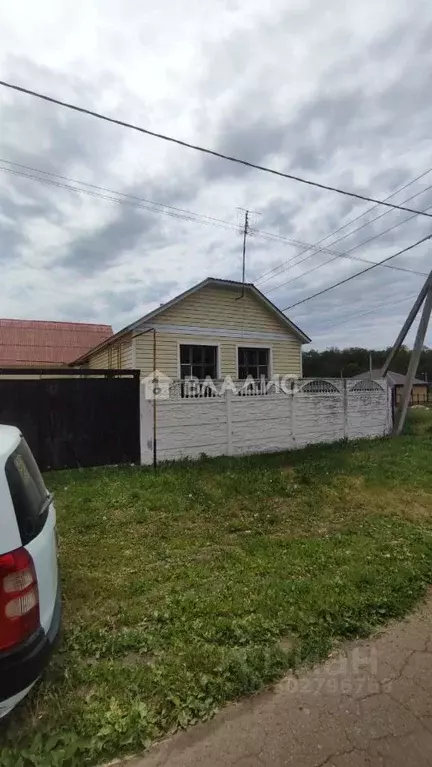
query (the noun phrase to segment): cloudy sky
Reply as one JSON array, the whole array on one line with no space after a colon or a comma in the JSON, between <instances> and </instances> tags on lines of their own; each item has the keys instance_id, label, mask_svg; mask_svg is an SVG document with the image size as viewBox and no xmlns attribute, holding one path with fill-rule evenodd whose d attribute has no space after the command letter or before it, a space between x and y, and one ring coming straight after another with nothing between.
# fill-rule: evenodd
<instances>
[{"instance_id":1,"label":"cloudy sky","mask_svg":"<svg viewBox=\"0 0 432 767\"><path fill-rule=\"evenodd\" d=\"M432 72L432 5L429 0L373 0L347 4L346 0L199 0L77 0L14 1L3 5L0 23L0 78L173 136L287 172L382 199L398 191L390 201L423 210L432 207L432 102L429 94ZM432 232L432 219L370 205L200 154L1 88L0 93L0 317L107 322L117 330L207 276L241 279L241 238L238 228L241 207L251 209L255 233L248 241L247 275L282 309L365 267L365 261L378 261ZM311 336L315 347L363 345L378 347L391 343L432 262L432 244L427 243L389 263L398 269L381 267L289 312L289 316Z\"/></svg>"}]
</instances>

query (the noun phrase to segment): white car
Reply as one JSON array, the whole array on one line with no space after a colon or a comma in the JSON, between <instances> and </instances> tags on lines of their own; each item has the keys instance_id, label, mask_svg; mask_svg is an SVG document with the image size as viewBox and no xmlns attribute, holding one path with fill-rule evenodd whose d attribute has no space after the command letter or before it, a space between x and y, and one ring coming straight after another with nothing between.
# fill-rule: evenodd
<instances>
[{"instance_id":1,"label":"white car","mask_svg":"<svg viewBox=\"0 0 432 767\"><path fill-rule=\"evenodd\" d=\"M60 631L61 611L60 585L57 560L56 517L52 497L47 490L35 460L23 436L16 427L0 425L0 718L4 717L25 697L48 663L56 639Z\"/></svg>"}]
</instances>

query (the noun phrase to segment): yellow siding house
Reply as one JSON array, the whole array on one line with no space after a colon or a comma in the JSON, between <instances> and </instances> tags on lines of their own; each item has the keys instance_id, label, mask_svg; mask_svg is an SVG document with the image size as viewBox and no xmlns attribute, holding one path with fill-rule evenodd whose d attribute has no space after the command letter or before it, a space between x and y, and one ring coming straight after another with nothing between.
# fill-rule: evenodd
<instances>
[{"instance_id":1,"label":"yellow siding house","mask_svg":"<svg viewBox=\"0 0 432 767\"><path fill-rule=\"evenodd\" d=\"M141 370L142 376L147 376L155 370L175 380L194 376L202 380L208 376L214 379L222 379L229 375L234 379L270 377L274 375L302 377L302 344L310 342L310 338L292 322L252 284L208 278L120 331L75 361L72 365L117 369L132 368Z\"/></svg>"}]
</instances>

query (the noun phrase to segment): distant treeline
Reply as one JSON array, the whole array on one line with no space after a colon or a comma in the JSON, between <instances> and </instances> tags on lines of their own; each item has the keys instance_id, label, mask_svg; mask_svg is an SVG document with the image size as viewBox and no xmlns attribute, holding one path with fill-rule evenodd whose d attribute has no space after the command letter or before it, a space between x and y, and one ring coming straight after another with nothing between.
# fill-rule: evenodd
<instances>
[{"instance_id":1,"label":"distant treeline","mask_svg":"<svg viewBox=\"0 0 432 767\"><path fill-rule=\"evenodd\" d=\"M356 347L341 349L334 347L321 352L314 350L303 352L303 377L321 377L351 377L369 369L369 355L372 355L372 368L376 369L382 366L390 349L376 350ZM432 350L424 350L421 356L417 377L421 379L427 378L428 382L432 382ZM411 350L406 347L402 347L391 365L391 370L406 374Z\"/></svg>"}]
</instances>

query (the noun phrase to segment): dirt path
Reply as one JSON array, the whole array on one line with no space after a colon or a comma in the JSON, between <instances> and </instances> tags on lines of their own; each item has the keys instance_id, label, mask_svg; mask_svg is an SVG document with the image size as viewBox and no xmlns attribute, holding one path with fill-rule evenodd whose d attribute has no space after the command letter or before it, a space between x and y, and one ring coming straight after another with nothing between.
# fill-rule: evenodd
<instances>
[{"instance_id":1,"label":"dirt path","mask_svg":"<svg viewBox=\"0 0 432 767\"><path fill-rule=\"evenodd\" d=\"M324 664L297 677L289 676L271 690L225 708L211 721L175 735L154 747L144 758L127 762L128 767L261 767L268 765L291 767L419 767L432 764L432 594L425 605L405 621L391 625L386 631L368 641L351 644Z\"/></svg>"}]
</instances>

